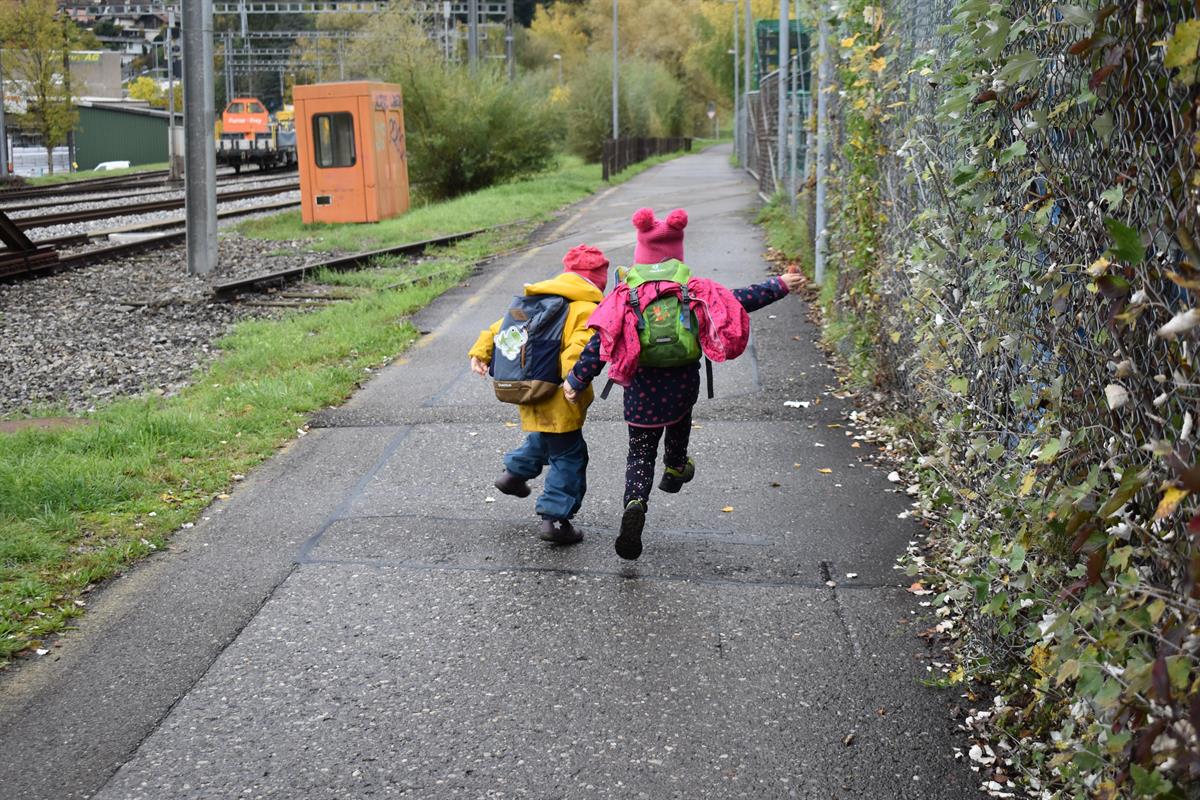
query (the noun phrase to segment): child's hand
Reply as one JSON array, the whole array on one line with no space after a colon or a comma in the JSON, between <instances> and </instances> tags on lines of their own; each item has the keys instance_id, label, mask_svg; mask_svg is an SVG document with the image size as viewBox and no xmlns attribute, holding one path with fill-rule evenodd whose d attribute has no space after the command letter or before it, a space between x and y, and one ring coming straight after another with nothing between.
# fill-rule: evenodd
<instances>
[{"instance_id":1,"label":"child's hand","mask_svg":"<svg viewBox=\"0 0 1200 800\"><path fill-rule=\"evenodd\" d=\"M804 276L798 272L785 272L779 276L790 293L794 293L800 290L805 282Z\"/></svg>"},{"instance_id":2,"label":"child's hand","mask_svg":"<svg viewBox=\"0 0 1200 800\"><path fill-rule=\"evenodd\" d=\"M482 376L486 376L488 371L488 364L476 357L472 356L470 359L471 370L476 374Z\"/></svg>"},{"instance_id":3,"label":"child's hand","mask_svg":"<svg viewBox=\"0 0 1200 800\"><path fill-rule=\"evenodd\" d=\"M578 398L578 394L575 389L571 386L569 382L564 381L562 385L563 394L569 402L576 403Z\"/></svg>"}]
</instances>

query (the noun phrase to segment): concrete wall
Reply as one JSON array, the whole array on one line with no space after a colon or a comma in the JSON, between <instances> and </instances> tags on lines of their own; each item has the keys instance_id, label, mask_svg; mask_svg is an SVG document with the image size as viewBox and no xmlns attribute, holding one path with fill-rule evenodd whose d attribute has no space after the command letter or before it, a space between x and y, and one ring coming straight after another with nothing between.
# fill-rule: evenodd
<instances>
[{"instance_id":1,"label":"concrete wall","mask_svg":"<svg viewBox=\"0 0 1200 800\"><path fill-rule=\"evenodd\" d=\"M102 50L100 51L72 51L70 55L71 89L74 96L86 96L119 98L123 96L123 87L121 77L122 53Z\"/></svg>"}]
</instances>

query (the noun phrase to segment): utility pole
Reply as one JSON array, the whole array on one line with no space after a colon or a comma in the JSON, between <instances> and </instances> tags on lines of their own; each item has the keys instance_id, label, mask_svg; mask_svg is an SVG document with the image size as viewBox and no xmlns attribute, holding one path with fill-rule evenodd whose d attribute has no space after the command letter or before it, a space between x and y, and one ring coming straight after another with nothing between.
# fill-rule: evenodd
<instances>
[{"instance_id":1,"label":"utility pole","mask_svg":"<svg viewBox=\"0 0 1200 800\"><path fill-rule=\"evenodd\" d=\"M619 0L613 0L613 29L612 62L612 135L614 140L619 139L619 62L618 58L619 42Z\"/></svg>"},{"instance_id":2,"label":"utility pole","mask_svg":"<svg viewBox=\"0 0 1200 800\"><path fill-rule=\"evenodd\" d=\"M749 116L750 112L748 96L752 89L752 62L754 51L751 38L753 25L751 0L745 0L744 7L744 91L747 96L744 103L745 109L745 117L743 129L744 148L743 167L749 169L750 145L750 131ZM755 164L753 168L757 170L759 165Z\"/></svg>"},{"instance_id":3,"label":"utility pole","mask_svg":"<svg viewBox=\"0 0 1200 800\"><path fill-rule=\"evenodd\" d=\"M778 114L776 144L776 177L775 184L777 189L783 188L785 184L787 125L788 60L790 53L788 38L789 18L789 0L780 0L779 25L778 89Z\"/></svg>"},{"instance_id":4,"label":"utility pole","mask_svg":"<svg viewBox=\"0 0 1200 800\"><path fill-rule=\"evenodd\" d=\"M226 105L232 100L236 93L233 86L234 81L232 63L232 43L233 35L231 31L225 31L223 35L224 71L224 85L225 101ZM208 19L211 20L211 13Z\"/></svg>"},{"instance_id":5,"label":"utility pole","mask_svg":"<svg viewBox=\"0 0 1200 800\"><path fill-rule=\"evenodd\" d=\"M4 110L4 103L3 50L0 48L0 180L6 179L9 168L6 126Z\"/></svg>"},{"instance_id":6,"label":"utility pole","mask_svg":"<svg viewBox=\"0 0 1200 800\"><path fill-rule=\"evenodd\" d=\"M479 44L479 15L478 0L468 0L468 55L470 68L473 74L477 68Z\"/></svg>"},{"instance_id":7,"label":"utility pole","mask_svg":"<svg viewBox=\"0 0 1200 800\"><path fill-rule=\"evenodd\" d=\"M732 33L733 45L733 81L734 85L733 108L733 129L734 151L741 163L740 148L740 134L743 124L740 118L739 110L740 100L738 71L739 67L738 36L738 0L734 0L733 5Z\"/></svg>"},{"instance_id":8,"label":"utility pole","mask_svg":"<svg viewBox=\"0 0 1200 800\"><path fill-rule=\"evenodd\" d=\"M817 155L815 211L815 224L816 230L814 279L818 286L823 285L828 244L826 206L827 177L829 154L828 150L829 140L828 96L832 74L829 49L829 33L826 12L822 12L819 22L819 55L817 113Z\"/></svg>"},{"instance_id":9,"label":"utility pole","mask_svg":"<svg viewBox=\"0 0 1200 800\"><path fill-rule=\"evenodd\" d=\"M169 180L176 181L180 179L180 173L176 150L175 129L175 79L173 63L173 28L175 24L174 9L170 8L168 12L168 23L166 35L166 43L168 87L168 140Z\"/></svg>"},{"instance_id":10,"label":"utility pole","mask_svg":"<svg viewBox=\"0 0 1200 800\"><path fill-rule=\"evenodd\" d=\"M63 83L67 103L73 106L73 100L70 76L70 34L69 19L64 12L63 21ZM76 160L74 128L67 132L68 162L66 172L70 173L74 171ZM53 173L53 156L51 151L49 167Z\"/></svg>"},{"instance_id":11,"label":"utility pole","mask_svg":"<svg viewBox=\"0 0 1200 800\"><path fill-rule=\"evenodd\" d=\"M799 145L799 110L798 87L798 67L799 57L789 59L791 82L791 131L789 153L789 164L788 185L791 213L794 218L797 211L797 164ZM799 42L796 51L800 51ZM797 16L800 11L797 7Z\"/></svg>"},{"instance_id":12,"label":"utility pole","mask_svg":"<svg viewBox=\"0 0 1200 800\"><path fill-rule=\"evenodd\" d=\"M505 31L506 61L509 82L514 81L515 75L514 34L514 7L513 0L507 0L506 5Z\"/></svg>"},{"instance_id":13,"label":"utility pole","mask_svg":"<svg viewBox=\"0 0 1200 800\"><path fill-rule=\"evenodd\" d=\"M189 0L183 7L185 160L185 198L187 241L187 264L189 273L205 275L214 271L217 260L217 249L215 151L212 136L214 117L214 102L212 0Z\"/></svg>"}]
</instances>

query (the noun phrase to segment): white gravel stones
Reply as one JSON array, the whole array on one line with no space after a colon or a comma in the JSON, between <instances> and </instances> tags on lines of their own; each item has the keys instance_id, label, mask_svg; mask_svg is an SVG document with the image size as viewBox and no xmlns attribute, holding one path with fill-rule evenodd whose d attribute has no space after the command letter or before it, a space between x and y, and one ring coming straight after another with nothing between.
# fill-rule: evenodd
<instances>
[{"instance_id":1,"label":"white gravel stones","mask_svg":"<svg viewBox=\"0 0 1200 800\"><path fill-rule=\"evenodd\" d=\"M48 410L82 411L110 398L144 392L172 393L184 386L196 369L215 355L215 343L238 319L279 315L281 310L213 302L208 281L187 274L183 247L176 247L29 281L0 285L0 399L0 414L37 413ZM222 234L219 246L220 272L211 276L212 283L292 267L329 257L308 254L300 242L265 243Z\"/></svg>"}]
</instances>

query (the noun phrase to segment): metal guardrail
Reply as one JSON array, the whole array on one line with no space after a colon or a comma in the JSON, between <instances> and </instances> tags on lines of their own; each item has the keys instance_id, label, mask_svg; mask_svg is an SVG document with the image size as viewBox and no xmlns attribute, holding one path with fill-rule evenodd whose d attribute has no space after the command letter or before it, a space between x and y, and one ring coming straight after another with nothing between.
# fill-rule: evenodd
<instances>
[{"instance_id":1,"label":"metal guardrail","mask_svg":"<svg viewBox=\"0 0 1200 800\"><path fill-rule=\"evenodd\" d=\"M693 140L689 137L650 138L646 137L622 137L617 139L605 139L603 146L602 162L603 170L603 180L608 181L610 177L622 171L628 167L652 157L680 151L691 152Z\"/></svg>"}]
</instances>

